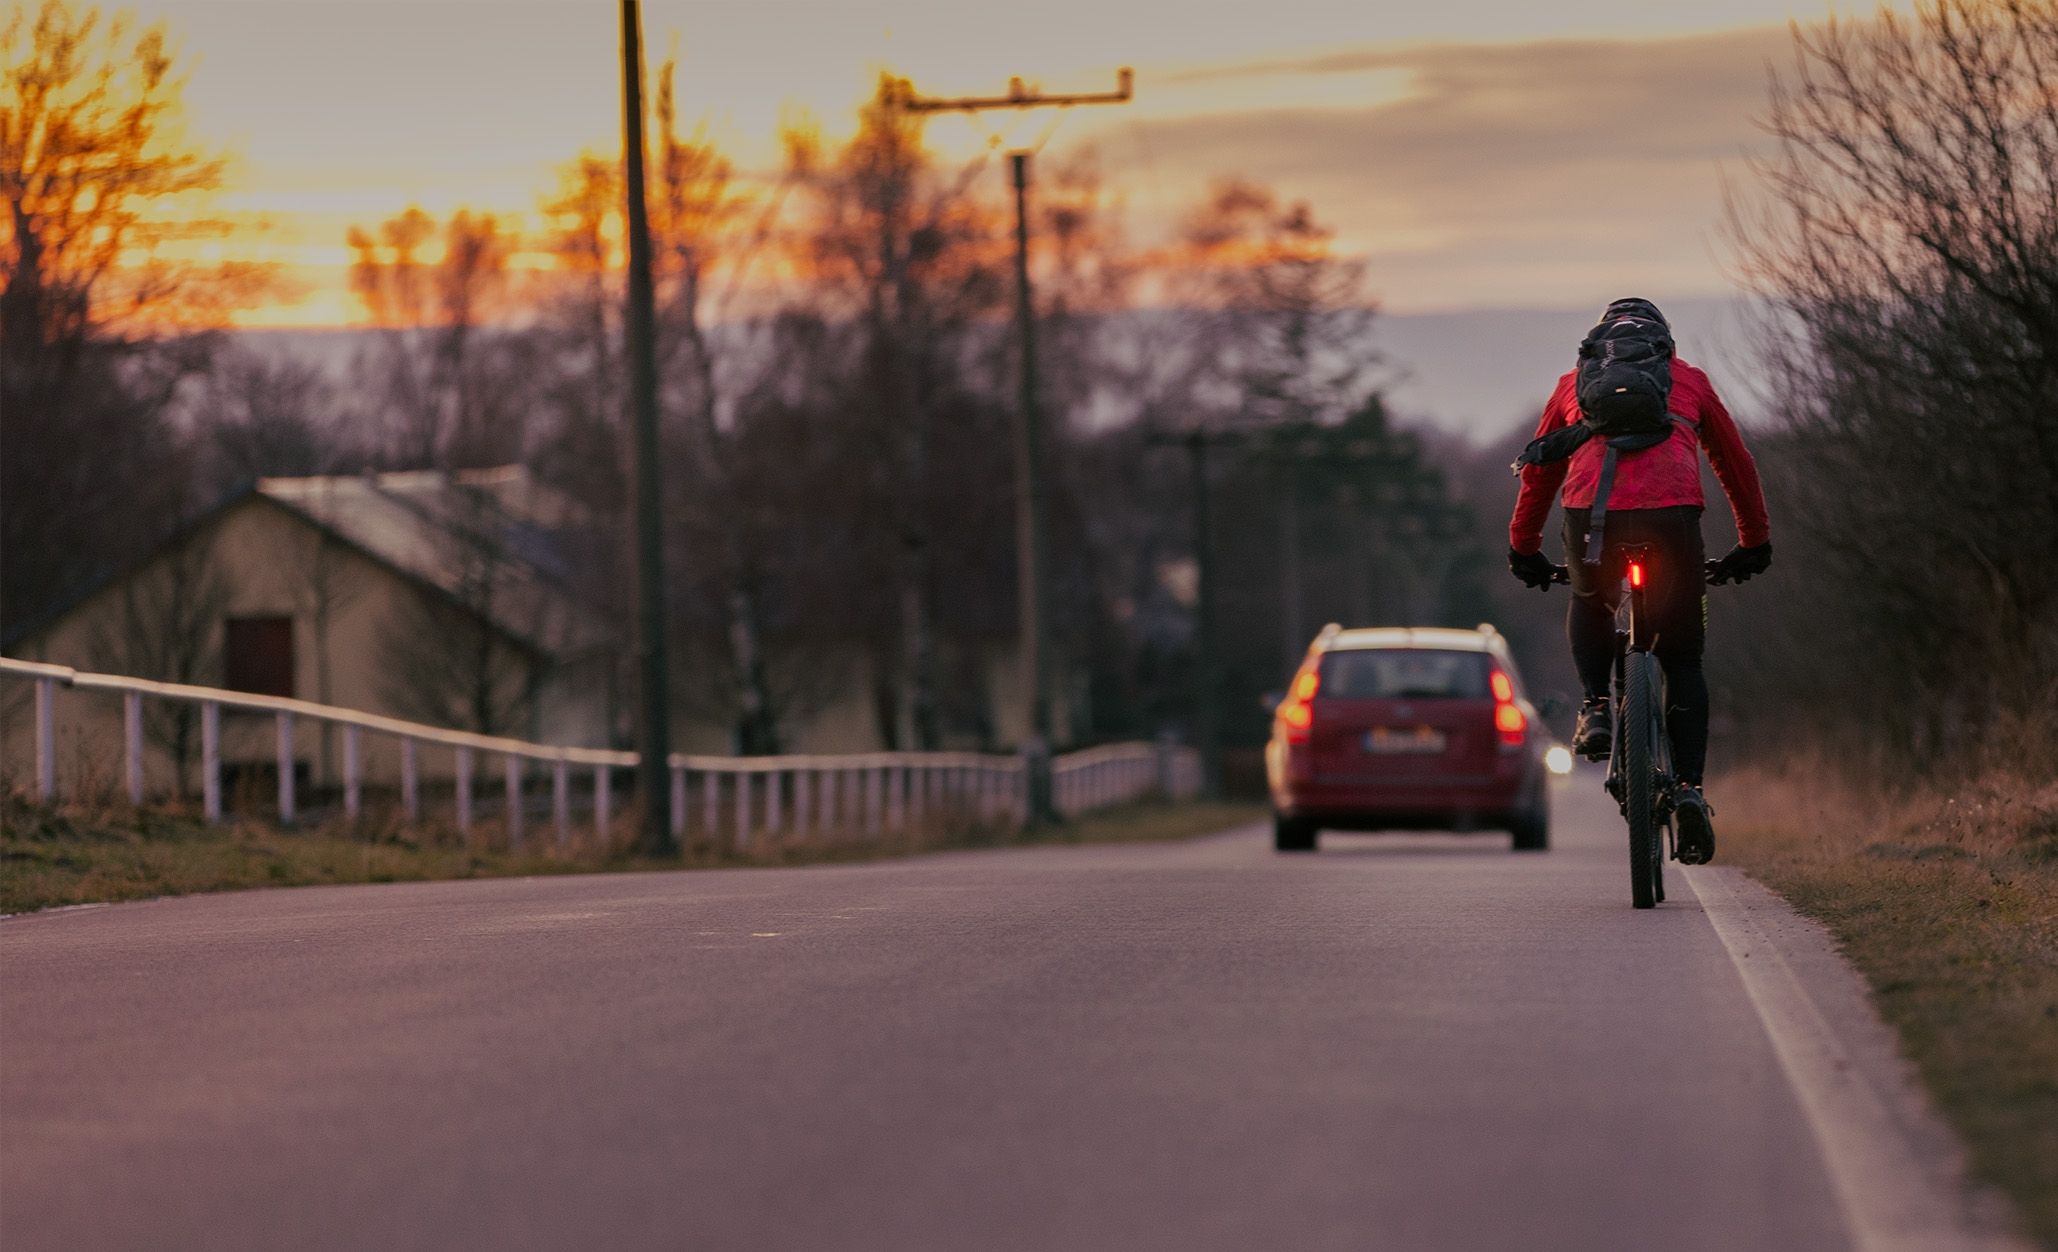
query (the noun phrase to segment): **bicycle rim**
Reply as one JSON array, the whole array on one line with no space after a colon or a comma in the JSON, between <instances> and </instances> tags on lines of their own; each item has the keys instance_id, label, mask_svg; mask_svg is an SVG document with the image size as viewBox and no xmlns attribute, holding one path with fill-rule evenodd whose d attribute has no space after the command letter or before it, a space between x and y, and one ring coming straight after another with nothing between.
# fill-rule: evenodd
<instances>
[{"instance_id":1,"label":"bicycle rim","mask_svg":"<svg viewBox=\"0 0 2058 1252\"><path fill-rule=\"evenodd\" d=\"M1655 906L1658 865L1657 846L1660 837L1654 800L1655 750L1653 731L1656 713L1653 703L1655 660L1647 653L1631 652L1624 662L1625 707L1621 710L1619 745L1625 815L1629 831L1633 907L1644 910Z\"/></svg>"}]
</instances>

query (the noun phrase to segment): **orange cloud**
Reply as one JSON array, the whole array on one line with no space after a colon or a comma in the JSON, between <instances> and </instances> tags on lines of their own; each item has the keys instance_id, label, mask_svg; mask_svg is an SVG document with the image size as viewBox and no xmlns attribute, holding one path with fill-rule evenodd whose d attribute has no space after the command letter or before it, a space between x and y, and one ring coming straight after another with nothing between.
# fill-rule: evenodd
<instances>
[{"instance_id":1,"label":"orange cloud","mask_svg":"<svg viewBox=\"0 0 2058 1252\"><path fill-rule=\"evenodd\" d=\"M1722 173L1762 142L1753 120L1764 104L1767 63L1784 55L1789 37L1783 27L1632 41L1577 39L1494 45L1443 44L1350 50L1308 58L1205 67L1170 76L1169 85L1184 93L1219 92L1225 101L1251 97L1263 82L1286 78L1365 79L1367 101L1359 106L1223 109L1133 122L1127 135L1109 133L1108 148L1147 154L1153 178L1183 190L1228 172L1257 179L1308 200L1338 229L1340 248L1370 254L1373 284L1396 308L1587 302L1616 287L1712 293L1726 286L1710 240L1720 215Z\"/></svg>"}]
</instances>

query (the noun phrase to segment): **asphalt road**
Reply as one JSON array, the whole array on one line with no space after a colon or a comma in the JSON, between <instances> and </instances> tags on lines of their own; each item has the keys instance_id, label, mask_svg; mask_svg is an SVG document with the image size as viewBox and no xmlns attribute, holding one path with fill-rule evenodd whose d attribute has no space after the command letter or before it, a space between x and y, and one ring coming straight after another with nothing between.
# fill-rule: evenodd
<instances>
[{"instance_id":1,"label":"asphalt road","mask_svg":"<svg viewBox=\"0 0 2058 1252\"><path fill-rule=\"evenodd\" d=\"M1556 851L1516 857L1501 836L1327 836L1318 856L1278 857L1257 828L1184 844L963 853L861 866L270 891L61 912L0 921L0 1241L12 1252L41 1248L1612 1249L1836 1249L1853 1245L1819 1144L1724 943L1675 870L1672 904L1633 913L1619 823L1584 780L1560 799Z\"/></svg>"}]
</instances>

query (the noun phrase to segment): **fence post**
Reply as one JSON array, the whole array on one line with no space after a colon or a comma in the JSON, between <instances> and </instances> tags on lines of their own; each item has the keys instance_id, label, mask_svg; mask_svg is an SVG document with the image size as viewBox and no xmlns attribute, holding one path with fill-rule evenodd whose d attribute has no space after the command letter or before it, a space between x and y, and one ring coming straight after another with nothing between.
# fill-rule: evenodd
<instances>
[{"instance_id":1,"label":"fence post","mask_svg":"<svg viewBox=\"0 0 2058 1252\"><path fill-rule=\"evenodd\" d=\"M884 768L875 766L865 770L865 832L869 835L879 835L883 829L884 791Z\"/></svg>"},{"instance_id":2,"label":"fence post","mask_svg":"<svg viewBox=\"0 0 2058 1252\"><path fill-rule=\"evenodd\" d=\"M345 724L343 728L343 760L345 791L345 810L347 818L354 821L360 818L362 799L361 728L354 724Z\"/></svg>"},{"instance_id":3,"label":"fence post","mask_svg":"<svg viewBox=\"0 0 2058 1252\"><path fill-rule=\"evenodd\" d=\"M719 849L721 828L719 820L721 773L711 769L703 772L703 798L704 820L711 842Z\"/></svg>"},{"instance_id":4,"label":"fence post","mask_svg":"<svg viewBox=\"0 0 2058 1252\"><path fill-rule=\"evenodd\" d=\"M748 849L753 831L753 773L739 771L735 778L735 824L736 846L738 850Z\"/></svg>"},{"instance_id":5,"label":"fence post","mask_svg":"<svg viewBox=\"0 0 2058 1252\"><path fill-rule=\"evenodd\" d=\"M293 726L293 715L289 712L281 711L276 714L277 743L276 758L278 773L278 806L281 823L292 823L295 819L295 797Z\"/></svg>"},{"instance_id":6,"label":"fence post","mask_svg":"<svg viewBox=\"0 0 2058 1252\"><path fill-rule=\"evenodd\" d=\"M37 786L39 799L45 802L54 801L56 792L56 749L54 731L54 708L55 678L40 677L36 680L35 695Z\"/></svg>"},{"instance_id":7,"label":"fence post","mask_svg":"<svg viewBox=\"0 0 2058 1252\"><path fill-rule=\"evenodd\" d=\"M418 750L416 741L411 737L401 737L401 783L403 811L409 823L418 822L420 814L419 797Z\"/></svg>"},{"instance_id":8,"label":"fence post","mask_svg":"<svg viewBox=\"0 0 2058 1252\"><path fill-rule=\"evenodd\" d=\"M506 788L506 824L510 850L518 850L521 844L523 832L522 791L524 759L517 753L507 753L504 758L504 769Z\"/></svg>"},{"instance_id":9,"label":"fence post","mask_svg":"<svg viewBox=\"0 0 2058 1252\"><path fill-rule=\"evenodd\" d=\"M836 822L840 771L832 766L819 770L816 779L819 803L816 819L817 830L825 834L832 833Z\"/></svg>"},{"instance_id":10,"label":"fence post","mask_svg":"<svg viewBox=\"0 0 2058 1252\"><path fill-rule=\"evenodd\" d=\"M773 770L766 772L766 810L765 829L768 834L776 836L780 831L783 821L784 798L783 789L783 771Z\"/></svg>"},{"instance_id":11,"label":"fence post","mask_svg":"<svg viewBox=\"0 0 2058 1252\"><path fill-rule=\"evenodd\" d=\"M553 794L553 812L557 845L561 848L568 846L570 835L569 766L565 759L560 755L553 762L552 780Z\"/></svg>"},{"instance_id":12,"label":"fence post","mask_svg":"<svg viewBox=\"0 0 2058 1252\"><path fill-rule=\"evenodd\" d=\"M223 817L221 775L220 722L220 705L214 701L203 701L202 706L203 810L206 821L219 824Z\"/></svg>"},{"instance_id":13,"label":"fence post","mask_svg":"<svg viewBox=\"0 0 2058 1252\"><path fill-rule=\"evenodd\" d=\"M884 791L883 805L886 829L897 832L905 830L904 815L904 805L901 784L904 768L898 764L882 768L882 784Z\"/></svg>"},{"instance_id":14,"label":"fence post","mask_svg":"<svg viewBox=\"0 0 2058 1252\"><path fill-rule=\"evenodd\" d=\"M473 760L471 747L459 746L454 751L455 773L456 822L460 833L469 833L472 817L472 774Z\"/></svg>"},{"instance_id":15,"label":"fence post","mask_svg":"<svg viewBox=\"0 0 2058 1252\"><path fill-rule=\"evenodd\" d=\"M911 768L909 798L910 803L909 826L917 828L921 826L925 808L926 792L929 786L933 771L925 764Z\"/></svg>"},{"instance_id":16,"label":"fence post","mask_svg":"<svg viewBox=\"0 0 2058 1252\"><path fill-rule=\"evenodd\" d=\"M126 781L129 800L133 806L141 806L144 799L144 765L142 709L142 693L134 691L124 692L124 726Z\"/></svg>"},{"instance_id":17,"label":"fence post","mask_svg":"<svg viewBox=\"0 0 2058 1252\"><path fill-rule=\"evenodd\" d=\"M612 825L611 766L605 763L599 763L594 766L594 817L595 829L604 849Z\"/></svg>"},{"instance_id":18,"label":"fence post","mask_svg":"<svg viewBox=\"0 0 2058 1252\"><path fill-rule=\"evenodd\" d=\"M814 785L815 774L806 768L796 769L793 775L793 830L798 834L805 835L810 831L812 794L811 789Z\"/></svg>"},{"instance_id":19,"label":"fence post","mask_svg":"<svg viewBox=\"0 0 2058 1252\"><path fill-rule=\"evenodd\" d=\"M672 834L675 840L683 840L688 828L686 771L683 765L672 765L670 771L670 801Z\"/></svg>"}]
</instances>

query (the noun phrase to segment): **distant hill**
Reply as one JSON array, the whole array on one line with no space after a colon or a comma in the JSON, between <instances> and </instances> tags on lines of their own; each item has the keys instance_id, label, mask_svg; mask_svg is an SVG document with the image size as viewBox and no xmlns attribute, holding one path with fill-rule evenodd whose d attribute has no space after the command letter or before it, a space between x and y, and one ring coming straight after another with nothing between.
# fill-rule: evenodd
<instances>
[{"instance_id":1,"label":"distant hill","mask_svg":"<svg viewBox=\"0 0 2058 1252\"><path fill-rule=\"evenodd\" d=\"M1400 413L1482 442L1533 422L1555 379L1570 366L1577 343L1599 310L1589 308L1466 311L1380 315L1374 336L1396 379L1389 396ZM1758 410L1747 350L1749 306L1741 300L1716 298L1665 302L1684 356L1709 371L1733 410L1747 422ZM272 329L241 332L241 339L250 346L317 363L340 374L371 333L362 329Z\"/></svg>"},{"instance_id":2,"label":"distant hill","mask_svg":"<svg viewBox=\"0 0 2058 1252\"><path fill-rule=\"evenodd\" d=\"M1375 324L1380 346L1401 378L1389 394L1397 410L1477 440L1498 438L1514 426L1533 424L1556 379L1572 365L1578 341L1599 313L1595 308L1552 310L1473 310L1432 314L1383 315ZM1708 371L1730 407L1747 422L1759 407L1748 372L1748 305L1735 299L1665 301L1683 357Z\"/></svg>"}]
</instances>

